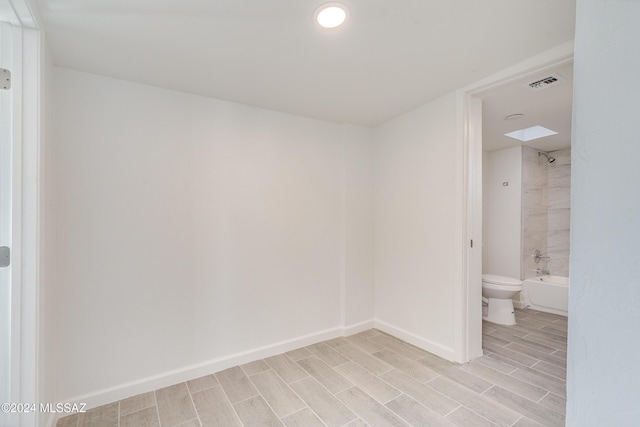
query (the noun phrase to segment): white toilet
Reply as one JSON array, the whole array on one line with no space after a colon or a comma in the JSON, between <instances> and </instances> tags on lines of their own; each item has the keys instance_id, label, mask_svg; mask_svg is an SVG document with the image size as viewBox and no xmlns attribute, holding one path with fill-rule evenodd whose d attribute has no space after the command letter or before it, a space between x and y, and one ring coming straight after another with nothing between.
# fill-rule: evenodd
<instances>
[{"instance_id":1,"label":"white toilet","mask_svg":"<svg viewBox=\"0 0 640 427\"><path fill-rule=\"evenodd\" d=\"M483 309L483 319L490 322L503 325L516 325L514 308L512 298L523 289L522 281L514 278L487 274L483 274L482 279L482 289L483 303L487 304Z\"/></svg>"}]
</instances>

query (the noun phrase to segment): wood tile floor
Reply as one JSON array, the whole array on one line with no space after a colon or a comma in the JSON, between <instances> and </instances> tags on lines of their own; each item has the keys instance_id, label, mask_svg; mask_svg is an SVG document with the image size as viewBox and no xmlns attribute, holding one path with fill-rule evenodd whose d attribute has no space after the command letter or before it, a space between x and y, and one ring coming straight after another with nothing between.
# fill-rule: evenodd
<instances>
[{"instance_id":1,"label":"wood tile floor","mask_svg":"<svg viewBox=\"0 0 640 427\"><path fill-rule=\"evenodd\" d=\"M565 317L525 310L517 310L517 325L509 327L484 323L483 328L484 356L464 366L449 362L376 330L370 330L348 337L334 339L130 398L61 419L57 427L107 426L111 427L150 426L172 427L227 426L395 426L564 426L567 322Z\"/></svg>"}]
</instances>

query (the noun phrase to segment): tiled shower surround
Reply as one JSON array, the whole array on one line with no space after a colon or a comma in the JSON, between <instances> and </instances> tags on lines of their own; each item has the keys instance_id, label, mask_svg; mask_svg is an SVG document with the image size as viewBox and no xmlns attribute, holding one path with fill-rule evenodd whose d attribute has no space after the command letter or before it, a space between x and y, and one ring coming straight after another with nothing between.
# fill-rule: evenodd
<instances>
[{"instance_id":1,"label":"tiled shower surround","mask_svg":"<svg viewBox=\"0 0 640 427\"><path fill-rule=\"evenodd\" d=\"M569 245L571 158L570 148L549 152L550 156L555 157L556 161L549 164L546 158L538 155L538 150L523 146L522 180L523 184L522 199L522 278L535 276L536 268L548 268L552 275L556 275L569 277ZM535 249L540 249L543 255L552 257L548 260L542 260L539 264L535 264L533 256Z\"/></svg>"}]
</instances>

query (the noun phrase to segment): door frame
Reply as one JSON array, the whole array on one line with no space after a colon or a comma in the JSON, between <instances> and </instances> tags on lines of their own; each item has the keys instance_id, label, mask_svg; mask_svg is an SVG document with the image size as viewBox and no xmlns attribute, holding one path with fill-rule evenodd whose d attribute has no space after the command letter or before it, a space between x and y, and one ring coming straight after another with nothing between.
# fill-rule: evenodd
<instances>
[{"instance_id":1,"label":"door frame","mask_svg":"<svg viewBox=\"0 0 640 427\"><path fill-rule=\"evenodd\" d=\"M39 20L32 5L32 0L1 0L14 15L2 17L12 26L12 132L12 190L11 305L11 403L40 403L43 396L40 349L41 329L40 290L41 235L40 184L41 169L40 158L42 135L43 90L44 86L42 67L43 62L42 35L38 25ZM48 415L36 412L12 414L11 424L20 426L43 425Z\"/></svg>"},{"instance_id":2,"label":"door frame","mask_svg":"<svg viewBox=\"0 0 640 427\"><path fill-rule=\"evenodd\" d=\"M461 232L458 246L463 265L460 291L457 295L455 333L457 362L465 363L482 356L481 300L482 262L482 114L481 100L475 95L481 92L523 77L542 69L565 64L574 60L574 44L573 40L542 53L456 91L457 101L456 123L457 133L457 146L461 150L458 158L461 163L462 174L460 183L461 193Z\"/></svg>"}]
</instances>

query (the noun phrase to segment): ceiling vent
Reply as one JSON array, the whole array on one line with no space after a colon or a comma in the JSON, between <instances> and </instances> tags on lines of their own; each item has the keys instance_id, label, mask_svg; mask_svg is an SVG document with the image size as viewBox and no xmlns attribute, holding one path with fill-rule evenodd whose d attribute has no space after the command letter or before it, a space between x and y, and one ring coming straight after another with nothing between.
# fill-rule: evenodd
<instances>
[{"instance_id":1,"label":"ceiling vent","mask_svg":"<svg viewBox=\"0 0 640 427\"><path fill-rule=\"evenodd\" d=\"M556 73L550 75L541 79L536 79L538 80L528 83L527 85L531 90L538 91L554 86L560 83L565 80L563 77Z\"/></svg>"}]
</instances>

